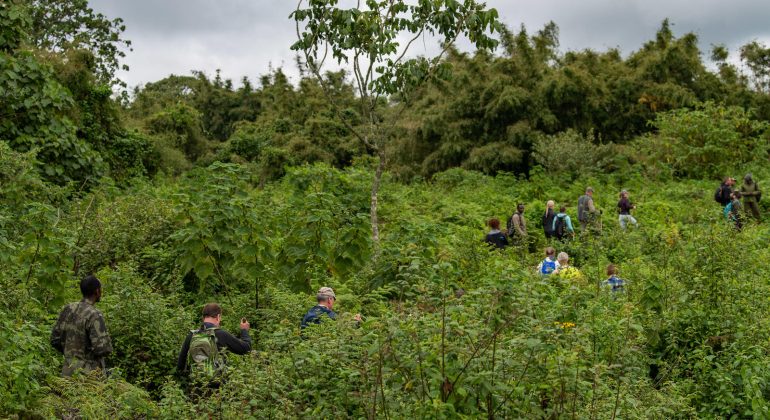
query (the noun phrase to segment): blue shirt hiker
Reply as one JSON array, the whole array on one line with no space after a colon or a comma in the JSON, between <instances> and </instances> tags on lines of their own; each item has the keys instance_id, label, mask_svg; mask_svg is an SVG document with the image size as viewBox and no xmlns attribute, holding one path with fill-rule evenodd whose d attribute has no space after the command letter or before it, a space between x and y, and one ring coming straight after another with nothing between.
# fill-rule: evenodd
<instances>
[{"instance_id":1,"label":"blue shirt hiker","mask_svg":"<svg viewBox=\"0 0 770 420\"><path fill-rule=\"evenodd\" d=\"M570 217L566 213L566 208L561 206L560 212L556 214L553 220L553 224L552 228L554 236L558 239L561 240L565 238L574 234L574 229Z\"/></svg>"},{"instance_id":2,"label":"blue shirt hiker","mask_svg":"<svg viewBox=\"0 0 770 420\"><path fill-rule=\"evenodd\" d=\"M320 305L316 305L309 310L304 316L301 322L301 327L302 329L306 328L309 324L320 324L323 317L328 316L329 319L336 320L337 315L334 311L324 306Z\"/></svg>"},{"instance_id":3,"label":"blue shirt hiker","mask_svg":"<svg viewBox=\"0 0 770 420\"><path fill-rule=\"evenodd\" d=\"M608 279L603 282L604 285L610 288L613 293L619 292L623 292L624 290L625 281L617 276L613 274Z\"/></svg>"}]
</instances>

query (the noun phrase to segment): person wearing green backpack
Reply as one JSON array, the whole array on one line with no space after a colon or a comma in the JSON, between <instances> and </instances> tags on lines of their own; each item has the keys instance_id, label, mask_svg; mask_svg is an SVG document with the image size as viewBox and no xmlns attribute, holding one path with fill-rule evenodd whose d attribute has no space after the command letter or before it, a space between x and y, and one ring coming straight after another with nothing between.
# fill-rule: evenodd
<instances>
[{"instance_id":1,"label":"person wearing green backpack","mask_svg":"<svg viewBox=\"0 0 770 420\"><path fill-rule=\"evenodd\" d=\"M180 351L177 364L177 372L189 376L193 379L214 382L221 376L226 362L224 350L241 355L248 353L251 349L251 339L249 334L250 324L244 317L240 320L240 339L220 328L222 308L216 303L207 303L203 309L203 321L200 328L189 332Z\"/></svg>"}]
</instances>

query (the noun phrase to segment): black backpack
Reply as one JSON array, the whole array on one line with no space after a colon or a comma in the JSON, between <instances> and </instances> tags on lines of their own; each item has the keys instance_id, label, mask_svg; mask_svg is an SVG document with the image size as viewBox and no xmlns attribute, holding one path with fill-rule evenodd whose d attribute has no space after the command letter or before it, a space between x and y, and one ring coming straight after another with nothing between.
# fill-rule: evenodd
<instances>
[{"instance_id":1,"label":"black backpack","mask_svg":"<svg viewBox=\"0 0 770 420\"><path fill-rule=\"evenodd\" d=\"M555 236L559 239L563 238L565 234L565 227L566 223L565 222L564 217L556 216L556 219L554 232Z\"/></svg>"},{"instance_id":2,"label":"black backpack","mask_svg":"<svg viewBox=\"0 0 770 420\"><path fill-rule=\"evenodd\" d=\"M722 198L722 193L723 187L721 184L716 190L714 196L714 200L719 203L722 204L724 204Z\"/></svg>"}]
</instances>

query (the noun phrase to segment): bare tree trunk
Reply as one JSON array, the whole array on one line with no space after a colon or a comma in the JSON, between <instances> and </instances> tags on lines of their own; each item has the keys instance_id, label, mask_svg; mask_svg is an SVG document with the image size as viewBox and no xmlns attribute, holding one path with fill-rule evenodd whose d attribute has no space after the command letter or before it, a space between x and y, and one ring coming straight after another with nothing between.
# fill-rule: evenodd
<instances>
[{"instance_id":1,"label":"bare tree trunk","mask_svg":"<svg viewBox=\"0 0 770 420\"><path fill-rule=\"evenodd\" d=\"M378 248L379 240L379 231L377 210L378 208L378 195L385 163L385 154L380 147L377 154L379 158L379 161L376 169L371 191L371 199L370 214L372 229L372 239L375 245L375 248Z\"/></svg>"}]
</instances>

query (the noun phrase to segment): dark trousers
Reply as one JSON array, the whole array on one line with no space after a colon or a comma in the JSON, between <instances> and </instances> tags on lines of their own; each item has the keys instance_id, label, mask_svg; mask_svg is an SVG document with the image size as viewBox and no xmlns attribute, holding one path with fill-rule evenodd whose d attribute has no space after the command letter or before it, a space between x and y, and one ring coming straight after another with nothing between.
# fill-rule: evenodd
<instances>
[{"instance_id":1,"label":"dark trousers","mask_svg":"<svg viewBox=\"0 0 770 420\"><path fill-rule=\"evenodd\" d=\"M761 219L759 207L757 202L753 201L744 201L744 205L746 210L747 216L753 217L756 221L760 221Z\"/></svg>"}]
</instances>

